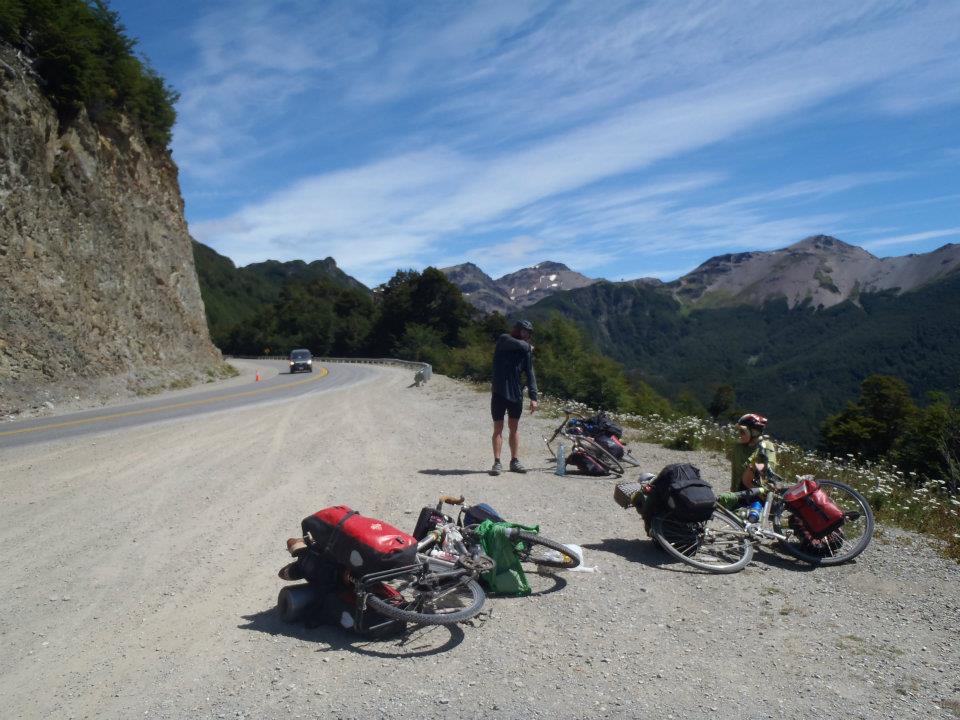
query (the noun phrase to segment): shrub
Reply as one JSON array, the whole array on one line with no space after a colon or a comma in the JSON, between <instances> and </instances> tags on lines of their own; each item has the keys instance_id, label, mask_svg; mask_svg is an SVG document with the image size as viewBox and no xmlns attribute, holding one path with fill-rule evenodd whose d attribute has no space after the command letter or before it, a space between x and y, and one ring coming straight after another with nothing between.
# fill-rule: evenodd
<instances>
[{"instance_id":1,"label":"shrub","mask_svg":"<svg viewBox=\"0 0 960 720\"><path fill-rule=\"evenodd\" d=\"M176 116L174 106L178 96L144 60L134 55L135 41L126 36L118 14L110 9L104 0L0 0L0 37L19 49L30 59L42 82L43 90L64 124L69 124L84 107L93 122L110 123L121 113L126 114L139 125L147 142L158 148L165 148L169 143Z\"/></svg>"}]
</instances>

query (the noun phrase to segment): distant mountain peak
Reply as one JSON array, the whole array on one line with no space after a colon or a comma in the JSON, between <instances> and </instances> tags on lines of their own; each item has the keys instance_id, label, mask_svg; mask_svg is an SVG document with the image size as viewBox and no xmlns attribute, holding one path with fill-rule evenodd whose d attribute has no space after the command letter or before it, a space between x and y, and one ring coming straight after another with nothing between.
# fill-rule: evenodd
<instances>
[{"instance_id":1,"label":"distant mountain peak","mask_svg":"<svg viewBox=\"0 0 960 720\"><path fill-rule=\"evenodd\" d=\"M570 271L569 267L562 263L547 260L536 264L531 269L535 269L547 271Z\"/></svg>"},{"instance_id":2,"label":"distant mountain peak","mask_svg":"<svg viewBox=\"0 0 960 720\"><path fill-rule=\"evenodd\" d=\"M515 271L493 280L474 264L469 262L440 269L450 281L457 285L472 304L485 311L497 311L509 315L554 293L586 286L597 281L570 269L563 263L546 260L532 266Z\"/></svg>"},{"instance_id":3,"label":"distant mountain peak","mask_svg":"<svg viewBox=\"0 0 960 720\"><path fill-rule=\"evenodd\" d=\"M785 248L786 252L811 252L817 254L851 254L872 255L861 247L849 244L832 236L821 234L805 238Z\"/></svg>"}]
</instances>

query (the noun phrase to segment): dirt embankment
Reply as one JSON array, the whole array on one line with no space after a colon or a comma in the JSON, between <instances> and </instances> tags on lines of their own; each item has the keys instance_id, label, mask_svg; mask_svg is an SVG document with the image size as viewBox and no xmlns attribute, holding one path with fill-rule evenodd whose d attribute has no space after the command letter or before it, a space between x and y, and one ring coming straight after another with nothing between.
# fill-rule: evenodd
<instances>
[{"instance_id":1,"label":"dirt embankment","mask_svg":"<svg viewBox=\"0 0 960 720\"><path fill-rule=\"evenodd\" d=\"M539 434L554 422L525 416L521 424L527 475L490 476L488 397L442 377L415 389L407 372L384 368L378 379L357 387L278 404L10 451L3 459L0 536L0 690L6 718L275 718L306 717L379 718L601 718L699 717L954 718L960 715L960 571L931 552L919 538L885 528L855 564L813 571L788 559L761 553L745 571L731 576L702 575L673 562L642 537L640 520L612 503L613 480L551 475ZM600 571L534 578L535 597L490 600L482 619L454 629L419 630L400 640L366 642L331 628L284 627L273 611L285 538L296 531L301 517L323 506L342 502L403 527L412 526L419 508L446 491L489 503L514 520L540 523L544 534L586 547L586 562ZM637 445L635 452L653 470L677 460L693 461L718 486L726 477L725 462L716 456Z\"/></svg>"}]
</instances>

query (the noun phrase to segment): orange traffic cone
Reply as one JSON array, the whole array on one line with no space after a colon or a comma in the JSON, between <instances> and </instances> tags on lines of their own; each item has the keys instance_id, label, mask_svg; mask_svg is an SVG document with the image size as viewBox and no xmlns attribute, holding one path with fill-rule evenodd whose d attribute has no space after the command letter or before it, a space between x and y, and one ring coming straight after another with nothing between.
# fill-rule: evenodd
<instances>
[{"instance_id":1,"label":"orange traffic cone","mask_svg":"<svg viewBox=\"0 0 960 720\"><path fill-rule=\"evenodd\" d=\"M256 372L255 381L258 382L261 380L261 376L259 370Z\"/></svg>"}]
</instances>

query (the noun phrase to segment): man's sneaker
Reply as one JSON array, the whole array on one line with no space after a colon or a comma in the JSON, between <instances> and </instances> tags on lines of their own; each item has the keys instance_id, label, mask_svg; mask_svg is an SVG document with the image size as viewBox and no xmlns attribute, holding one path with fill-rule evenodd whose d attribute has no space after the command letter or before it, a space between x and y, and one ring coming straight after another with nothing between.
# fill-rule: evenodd
<instances>
[{"instance_id":1,"label":"man's sneaker","mask_svg":"<svg viewBox=\"0 0 960 720\"><path fill-rule=\"evenodd\" d=\"M512 459L510 463L509 470L516 473L526 473L527 469L522 465L519 459Z\"/></svg>"},{"instance_id":2,"label":"man's sneaker","mask_svg":"<svg viewBox=\"0 0 960 720\"><path fill-rule=\"evenodd\" d=\"M495 476L501 474L502 468L501 462L498 458L494 463L490 471L490 475L494 475Z\"/></svg>"}]
</instances>

